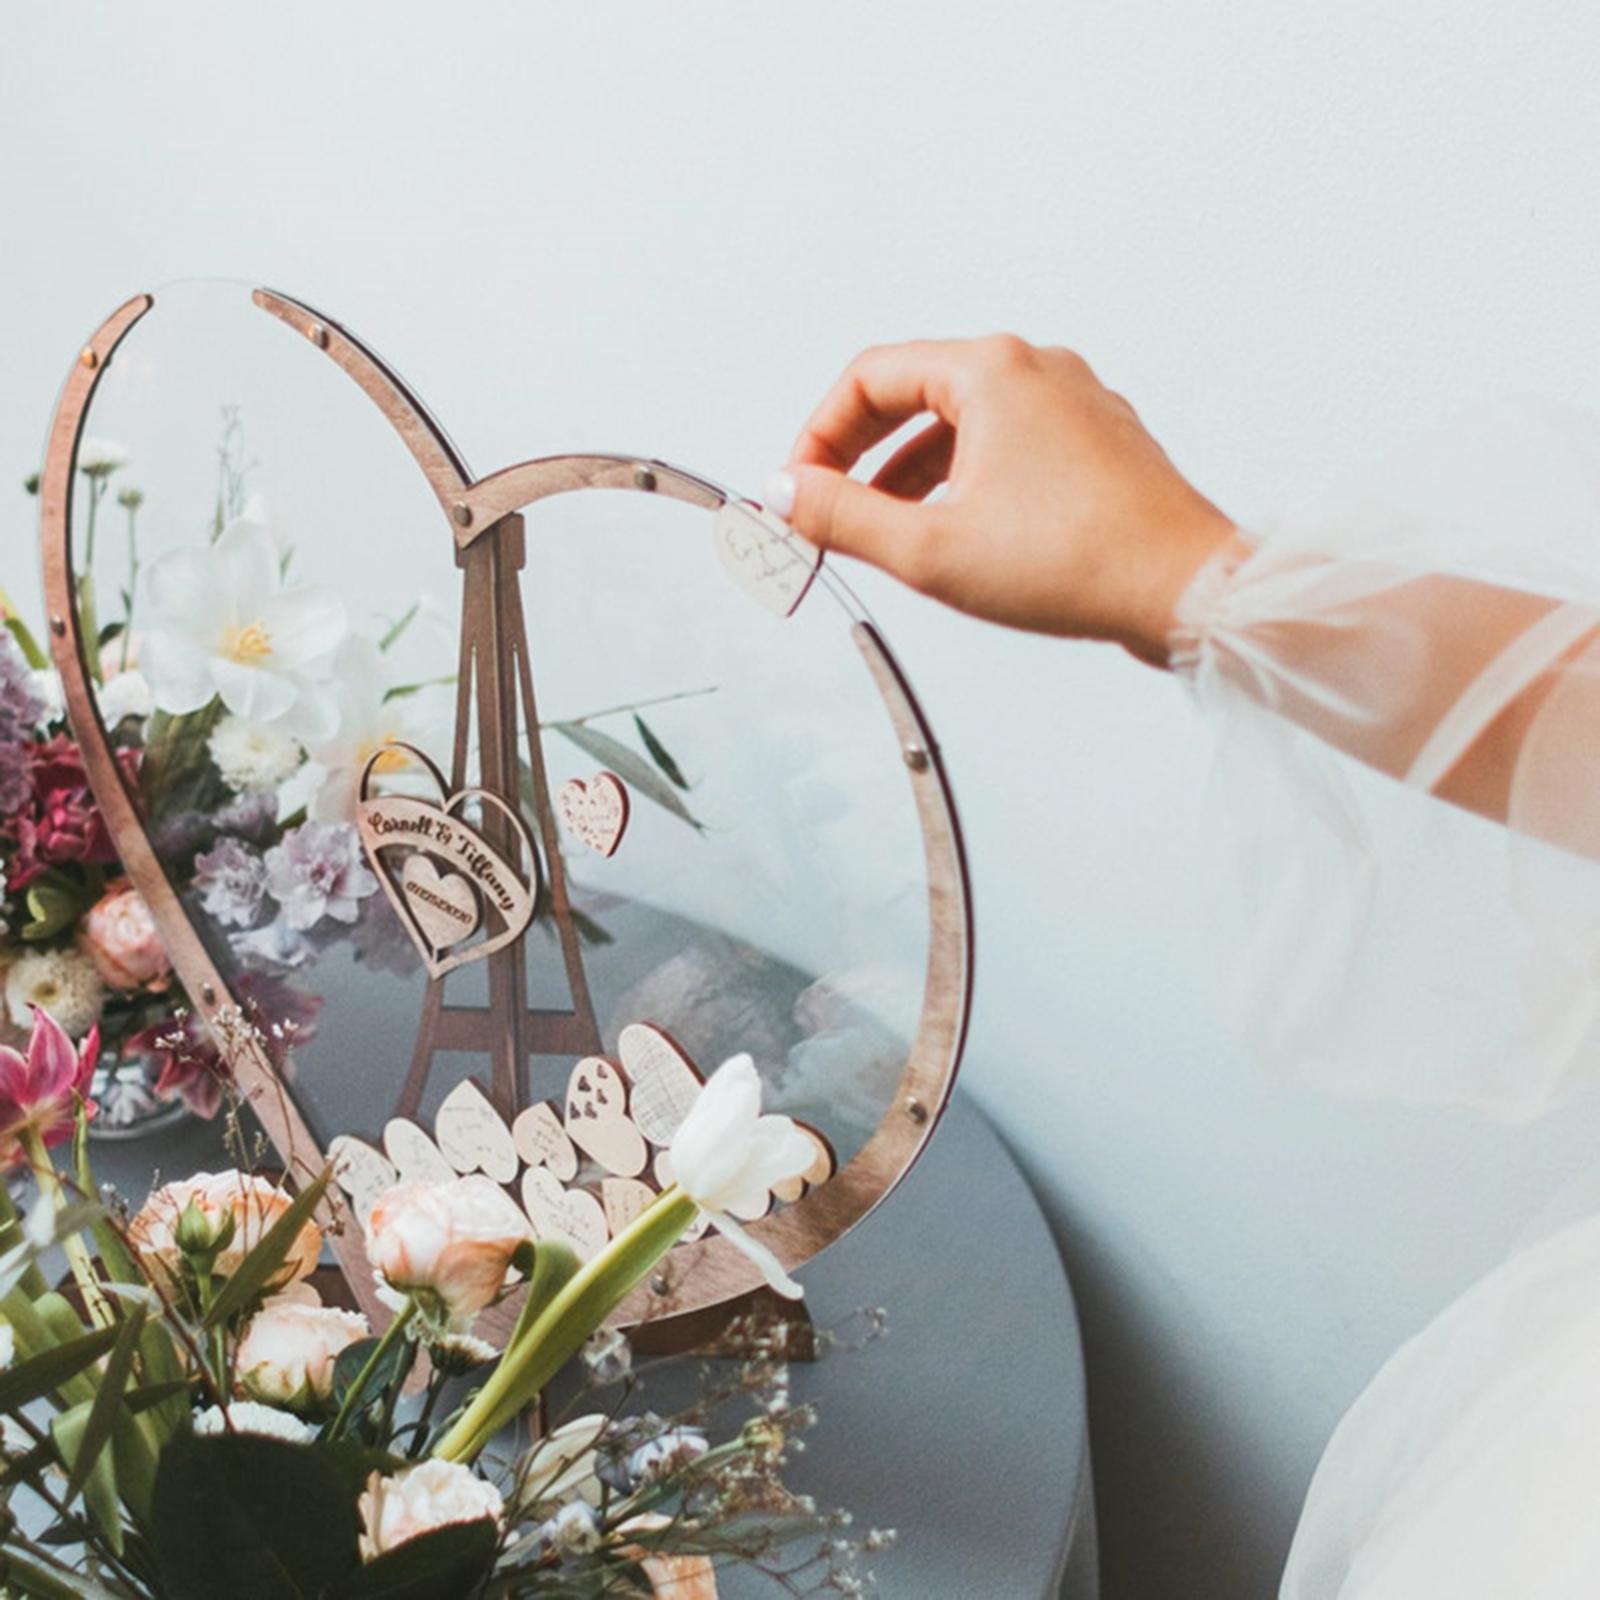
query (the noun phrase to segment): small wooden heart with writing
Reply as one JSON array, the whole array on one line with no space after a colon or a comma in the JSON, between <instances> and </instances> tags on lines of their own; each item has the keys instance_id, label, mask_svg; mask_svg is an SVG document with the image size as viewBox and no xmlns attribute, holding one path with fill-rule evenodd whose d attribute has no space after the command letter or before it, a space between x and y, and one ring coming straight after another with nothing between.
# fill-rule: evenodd
<instances>
[{"instance_id":1,"label":"small wooden heart with writing","mask_svg":"<svg viewBox=\"0 0 1600 1600\"><path fill-rule=\"evenodd\" d=\"M626 829L630 813L630 804L626 786L614 773L602 770L588 780L571 779L558 790L557 805L564 824L588 848L603 857L614 856Z\"/></svg>"},{"instance_id":2,"label":"small wooden heart with writing","mask_svg":"<svg viewBox=\"0 0 1600 1600\"><path fill-rule=\"evenodd\" d=\"M464 1175L480 1171L500 1184L512 1183L519 1169L518 1153L510 1129L477 1084L468 1079L455 1086L441 1105L434 1122L438 1146L455 1171Z\"/></svg>"},{"instance_id":3,"label":"small wooden heart with writing","mask_svg":"<svg viewBox=\"0 0 1600 1600\"><path fill-rule=\"evenodd\" d=\"M669 1036L651 1024L631 1024L622 1029L618 1042L619 1060L631 1083L629 1102L630 1117L647 1140L655 1146L668 1146L702 1090L702 1079L692 1063Z\"/></svg>"},{"instance_id":4,"label":"small wooden heart with writing","mask_svg":"<svg viewBox=\"0 0 1600 1600\"><path fill-rule=\"evenodd\" d=\"M729 499L717 512L713 522L713 543L720 562L736 583L764 608L779 617L790 617L802 602L820 568L823 554L787 526L782 520L748 500Z\"/></svg>"},{"instance_id":5,"label":"small wooden heart with writing","mask_svg":"<svg viewBox=\"0 0 1600 1600\"><path fill-rule=\"evenodd\" d=\"M457 872L440 869L428 856L417 854L407 858L401 872L401 888L411 907L415 922L433 951L441 952L471 937L478 927L481 916L475 892L467 879Z\"/></svg>"},{"instance_id":6,"label":"small wooden heart with writing","mask_svg":"<svg viewBox=\"0 0 1600 1600\"><path fill-rule=\"evenodd\" d=\"M432 1138L419 1125L407 1118L393 1118L384 1128L384 1150L403 1181L437 1184L454 1182L457 1174Z\"/></svg>"},{"instance_id":7,"label":"small wooden heart with writing","mask_svg":"<svg viewBox=\"0 0 1600 1600\"><path fill-rule=\"evenodd\" d=\"M338 1135L329 1143L328 1154L335 1181L347 1197L357 1218L364 1226L373 1205L380 1196L400 1181L397 1169L385 1156L364 1141L352 1135Z\"/></svg>"},{"instance_id":8,"label":"small wooden heart with writing","mask_svg":"<svg viewBox=\"0 0 1600 1600\"><path fill-rule=\"evenodd\" d=\"M571 1182L578 1170L577 1151L562 1125L560 1117L550 1102L538 1102L522 1111L513 1122L511 1131L516 1152L527 1165L547 1167L561 1182Z\"/></svg>"},{"instance_id":9,"label":"small wooden heart with writing","mask_svg":"<svg viewBox=\"0 0 1600 1600\"><path fill-rule=\"evenodd\" d=\"M566 1104L565 1130L575 1144L601 1166L618 1177L637 1177L648 1164L648 1149L638 1129L628 1117L626 1086L616 1067L599 1056L581 1059L570 1074Z\"/></svg>"},{"instance_id":10,"label":"small wooden heart with writing","mask_svg":"<svg viewBox=\"0 0 1600 1600\"><path fill-rule=\"evenodd\" d=\"M524 1208L537 1237L557 1239L569 1243L581 1260L586 1261L604 1247L608 1237L606 1216L601 1202L586 1190L566 1187L545 1167L529 1167L523 1174L521 1189Z\"/></svg>"}]
</instances>

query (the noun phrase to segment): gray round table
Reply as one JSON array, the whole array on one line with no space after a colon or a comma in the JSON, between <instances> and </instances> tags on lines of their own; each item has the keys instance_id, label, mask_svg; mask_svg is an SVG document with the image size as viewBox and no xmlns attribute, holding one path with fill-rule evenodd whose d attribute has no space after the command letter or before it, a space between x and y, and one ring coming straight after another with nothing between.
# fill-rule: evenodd
<instances>
[{"instance_id":1,"label":"gray round table","mask_svg":"<svg viewBox=\"0 0 1600 1600\"><path fill-rule=\"evenodd\" d=\"M889 1336L864 1350L793 1368L794 1397L815 1403L821 1416L791 1480L825 1506L848 1506L859 1528L894 1527L896 1546L871 1558L884 1600L1093 1600L1097 1593L1095 1534L1081 1353L1075 1309L1065 1274L1041 1212L1014 1162L975 1106L958 1094L925 1155L903 1185L857 1229L802 1272L812 1316L821 1327L844 1323L857 1308L882 1306L889 1314ZM216 1128L186 1122L140 1142L95 1144L96 1174L135 1202L153 1181L225 1164ZM775 1592L767 1581L728 1574L720 1584L726 1600L748 1600Z\"/></svg>"}]
</instances>

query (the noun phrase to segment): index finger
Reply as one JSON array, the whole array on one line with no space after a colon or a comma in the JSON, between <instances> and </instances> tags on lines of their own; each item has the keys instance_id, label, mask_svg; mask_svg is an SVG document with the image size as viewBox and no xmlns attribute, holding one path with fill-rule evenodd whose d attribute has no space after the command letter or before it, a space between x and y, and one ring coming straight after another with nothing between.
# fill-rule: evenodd
<instances>
[{"instance_id":1,"label":"index finger","mask_svg":"<svg viewBox=\"0 0 1600 1600\"><path fill-rule=\"evenodd\" d=\"M926 340L869 348L851 362L811 415L797 439L790 458L796 464L819 465L847 473L867 450L887 437L911 417L931 410L953 425L959 411L955 373L965 341Z\"/></svg>"}]
</instances>

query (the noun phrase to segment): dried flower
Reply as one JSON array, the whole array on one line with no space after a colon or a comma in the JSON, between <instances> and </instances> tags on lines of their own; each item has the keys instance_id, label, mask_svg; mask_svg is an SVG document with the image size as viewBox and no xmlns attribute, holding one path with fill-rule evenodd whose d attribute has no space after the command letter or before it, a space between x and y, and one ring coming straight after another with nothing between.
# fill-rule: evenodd
<instances>
[{"instance_id":1,"label":"dried flower","mask_svg":"<svg viewBox=\"0 0 1600 1600\"><path fill-rule=\"evenodd\" d=\"M418 1536L447 1525L487 1520L499 1527L504 1513L503 1499L496 1488L464 1465L433 1459L391 1475L372 1472L357 1505L361 1523L360 1550L363 1562L368 1562Z\"/></svg>"},{"instance_id":2,"label":"dried flower","mask_svg":"<svg viewBox=\"0 0 1600 1600\"><path fill-rule=\"evenodd\" d=\"M666 1429L637 1447L628 1458L627 1473L633 1483L643 1485L675 1474L707 1453L708 1442L703 1432L696 1428L678 1427Z\"/></svg>"},{"instance_id":3,"label":"dried flower","mask_svg":"<svg viewBox=\"0 0 1600 1600\"><path fill-rule=\"evenodd\" d=\"M228 716L221 721L209 740L207 748L225 784L237 792L272 789L289 778L301 765L304 753L299 743L280 725L251 722L237 716Z\"/></svg>"},{"instance_id":4,"label":"dried flower","mask_svg":"<svg viewBox=\"0 0 1600 1600\"><path fill-rule=\"evenodd\" d=\"M333 1388L335 1363L342 1350L371 1334L366 1316L341 1309L278 1299L268 1302L250 1321L236 1351L235 1366L241 1388L251 1399L296 1411L310 1410L329 1399Z\"/></svg>"},{"instance_id":5,"label":"dried flower","mask_svg":"<svg viewBox=\"0 0 1600 1600\"><path fill-rule=\"evenodd\" d=\"M80 1047L76 1047L60 1024L47 1012L36 1009L26 1055L9 1046L0 1046L0 1161L10 1166L22 1157L24 1135L37 1134L49 1146L71 1137L81 1103L87 1116L93 1116L94 1104L84 1098L93 1074L99 1047L98 1030L92 1028Z\"/></svg>"},{"instance_id":6,"label":"dried flower","mask_svg":"<svg viewBox=\"0 0 1600 1600\"><path fill-rule=\"evenodd\" d=\"M171 965L149 906L141 894L124 880L116 880L84 917L80 932L82 946L107 984L114 989L125 991L144 989L158 992L170 985Z\"/></svg>"},{"instance_id":7,"label":"dried flower","mask_svg":"<svg viewBox=\"0 0 1600 1600\"><path fill-rule=\"evenodd\" d=\"M34 1010L42 1009L50 1013L72 1038L83 1038L99 1019L104 1005L104 986L98 971L89 957L71 948L27 951L8 968L5 975L5 1007L14 1026L30 1028Z\"/></svg>"},{"instance_id":8,"label":"dried flower","mask_svg":"<svg viewBox=\"0 0 1600 1600\"><path fill-rule=\"evenodd\" d=\"M637 1545L627 1545L620 1550L623 1555L638 1562L656 1594L666 1600L718 1600L714 1562L709 1556L699 1553L679 1554L653 1553ZM618 1530L619 1534L652 1534L670 1526L671 1519L658 1513L636 1516L621 1524Z\"/></svg>"},{"instance_id":9,"label":"dried flower","mask_svg":"<svg viewBox=\"0 0 1600 1600\"><path fill-rule=\"evenodd\" d=\"M489 1179L477 1175L442 1184L410 1183L393 1187L378 1199L369 1214L366 1227L369 1260L391 1289L416 1298L426 1318L438 1327L461 1332L477 1313L493 1303L502 1292L514 1253L529 1236L529 1224L503 1190Z\"/></svg>"},{"instance_id":10,"label":"dried flower","mask_svg":"<svg viewBox=\"0 0 1600 1600\"><path fill-rule=\"evenodd\" d=\"M250 927L258 916L266 890L266 869L261 854L238 838L227 836L218 840L211 849L196 856L194 864L194 887L206 912L221 924L242 928Z\"/></svg>"},{"instance_id":11,"label":"dried flower","mask_svg":"<svg viewBox=\"0 0 1600 1600\"><path fill-rule=\"evenodd\" d=\"M584 1500L575 1500L564 1507L542 1525L536 1536L540 1543L563 1555L582 1555L591 1553L598 1549L603 1541L599 1522L594 1509Z\"/></svg>"},{"instance_id":12,"label":"dried flower","mask_svg":"<svg viewBox=\"0 0 1600 1600\"><path fill-rule=\"evenodd\" d=\"M127 463L129 459L128 449L118 442L103 438L85 437L79 440L76 455L76 464L79 471L92 478L99 479L107 478Z\"/></svg>"},{"instance_id":13,"label":"dried flower","mask_svg":"<svg viewBox=\"0 0 1600 1600\"><path fill-rule=\"evenodd\" d=\"M326 917L345 924L356 921L360 901L378 890L378 881L364 863L357 833L351 824L306 822L289 833L266 856L266 890L280 905L289 928L306 932Z\"/></svg>"}]
</instances>

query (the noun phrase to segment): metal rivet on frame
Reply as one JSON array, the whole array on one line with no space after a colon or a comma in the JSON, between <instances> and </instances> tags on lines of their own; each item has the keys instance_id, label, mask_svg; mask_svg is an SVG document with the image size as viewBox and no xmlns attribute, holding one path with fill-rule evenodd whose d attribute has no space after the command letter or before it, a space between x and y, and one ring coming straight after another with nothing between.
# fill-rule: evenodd
<instances>
[{"instance_id":1,"label":"metal rivet on frame","mask_svg":"<svg viewBox=\"0 0 1600 1600\"><path fill-rule=\"evenodd\" d=\"M319 322L314 322L308 328L307 335L311 342L319 349L327 349L329 342L329 336L326 326Z\"/></svg>"},{"instance_id":2,"label":"metal rivet on frame","mask_svg":"<svg viewBox=\"0 0 1600 1600\"><path fill-rule=\"evenodd\" d=\"M905 1102L905 1111L912 1121L920 1125L926 1123L928 1119L928 1112L926 1107L919 1099L911 1098Z\"/></svg>"},{"instance_id":3,"label":"metal rivet on frame","mask_svg":"<svg viewBox=\"0 0 1600 1600\"><path fill-rule=\"evenodd\" d=\"M634 468L633 477L636 487L645 491L654 491L657 486L657 478L655 472L648 467L640 465Z\"/></svg>"},{"instance_id":4,"label":"metal rivet on frame","mask_svg":"<svg viewBox=\"0 0 1600 1600\"><path fill-rule=\"evenodd\" d=\"M453 520L459 527L466 528L471 526L473 519L473 512L471 507L463 502L458 502L452 508L451 514Z\"/></svg>"},{"instance_id":5,"label":"metal rivet on frame","mask_svg":"<svg viewBox=\"0 0 1600 1600\"><path fill-rule=\"evenodd\" d=\"M94 370L99 364L99 357L96 351L91 347L85 346L81 352L80 357L80 364L87 369Z\"/></svg>"},{"instance_id":6,"label":"metal rivet on frame","mask_svg":"<svg viewBox=\"0 0 1600 1600\"><path fill-rule=\"evenodd\" d=\"M659 1296L666 1296L670 1291L670 1283L666 1275L657 1273L650 1278L650 1287L653 1293Z\"/></svg>"},{"instance_id":7,"label":"metal rivet on frame","mask_svg":"<svg viewBox=\"0 0 1600 1600\"><path fill-rule=\"evenodd\" d=\"M915 745L911 745L904 748L903 755L906 766L914 772L921 772L927 770L929 763L929 754L925 748Z\"/></svg>"},{"instance_id":8,"label":"metal rivet on frame","mask_svg":"<svg viewBox=\"0 0 1600 1600\"><path fill-rule=\"evenodd\" d=\"M202 985L200 989L200 997L203 1004L211 1007L216 1001L216 993L213 986L208 983Z\"/></svg>"},{"instance_id":9,"label":"metal rivet on frame","mask_svg":"<svg viewBox=\"0 0 1600 1600\"><path fill-rule=\"evenodd\" d=\"M50 627L53 634L58 637L65 637L67 626L65 618L58 615L50 618Z\"/></svg>"}]
</instances>

